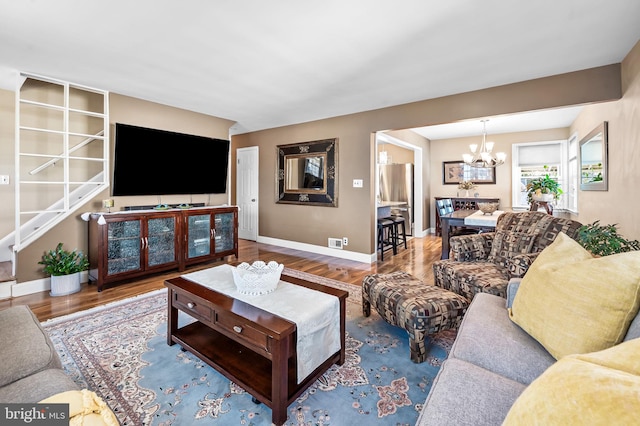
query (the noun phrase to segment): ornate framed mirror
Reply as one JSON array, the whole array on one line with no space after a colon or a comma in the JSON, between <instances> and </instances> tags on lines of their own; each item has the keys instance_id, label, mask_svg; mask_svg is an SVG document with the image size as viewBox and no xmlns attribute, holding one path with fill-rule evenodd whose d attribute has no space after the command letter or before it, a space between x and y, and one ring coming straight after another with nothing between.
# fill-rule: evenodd
<instances>
[{"instance_id":1,"label":"ornate framed mirror","mask_svg":"<svg viewBox=\"0 0 640 426\"><path fill-rule=\"evenodd\" d=\"M580 189L584 191L604 191L608 190L608 122L605 121L593 130L580 141Z\"/></svg>"},{"instance_id":2,"label":"ornate framed mirror","mask_svg":"<svg viewBox=\"0 0 640 426\"><path fill-rule=\"evenodd\" d=\"M337 138L277 146L278 165L277 170L277 181L278 195L276 203L308 205L315 205L337 207Z\"/></svg>"}]
</instances>

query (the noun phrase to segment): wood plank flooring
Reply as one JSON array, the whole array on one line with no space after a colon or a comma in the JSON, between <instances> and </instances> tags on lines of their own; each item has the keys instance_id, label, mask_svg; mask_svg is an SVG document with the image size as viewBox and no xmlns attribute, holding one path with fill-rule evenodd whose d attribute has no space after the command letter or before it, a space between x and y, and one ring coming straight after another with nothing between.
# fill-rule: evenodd
<instances>
[{"instance_id":1,"label":"wood plank flooring","mask_svg":"<svg viewBox=\"0 0 640 426\"><path fill-rule=\"evenodd\" d=\"M283 264L287 267L359 286L365 275L375 273L387 273L395 271L406 271L422 279L428 283L433 283L432 263L440 258L441 250L441 238L430 235L423 238L413 238L409 240L407 249L401 248L394 257L391 252L386 252L384 263L379 260L375 263L369 264L248 241L240 239L238 260L233 256L229 256L223 260L195 266L184 272L172 271L108 287L97 293L96 286L83 283L81 292L66 296L51 297L47 291L0 301L0 309L15 305L28 304L40 321L76 312L159 289L164 288L164 280L178 276L186 272L191 272L225 263L236 265L241 262L252 262L256 260L268 261L273 260Z\"/></svg>"}]
</instances>

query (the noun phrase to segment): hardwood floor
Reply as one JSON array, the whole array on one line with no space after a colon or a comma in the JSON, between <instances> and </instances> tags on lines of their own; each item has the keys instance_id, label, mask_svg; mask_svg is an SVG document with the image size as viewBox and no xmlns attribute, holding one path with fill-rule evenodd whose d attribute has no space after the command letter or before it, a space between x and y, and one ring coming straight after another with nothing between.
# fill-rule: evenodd
<instances>
[{"instance_id":1,"label":"hardwood floor","mask_svg":"<svg viewBox=\"0 0 640 426\"><path fill-rule=\"evenodd\" d=\"M239 241L239 255L237 261L234 256L229 256L223 260L204 264L189 268L184 272L173 271L152 276L107 287L101 292L97 292L95 285L83 283L81 292L66 296L51 297L47 291L0 301L0 309L15 305L27 304L41 321L76 312L159 289L164 288L164 280L189 272L207 268L224 263L237 264L244 261L249 263L258 260L282 262L286 267L322 276L355 285L360 285L365 275L375 273L386 273L403 270L412 274L428 283L433 283L432 263L440 258L441 250L441 238L430 235L423 238L413 238L409 240L407 249L401 248L396 256L386 251L384 263L379 260L373 264L368 264L243 240Z\"/></svg>"}]
</instances>

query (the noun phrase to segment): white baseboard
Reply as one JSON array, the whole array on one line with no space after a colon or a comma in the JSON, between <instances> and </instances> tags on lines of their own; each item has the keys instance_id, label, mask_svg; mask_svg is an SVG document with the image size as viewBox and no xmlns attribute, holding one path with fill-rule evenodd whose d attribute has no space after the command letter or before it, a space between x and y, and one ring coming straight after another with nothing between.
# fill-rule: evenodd
<instances>
[{"instance_id":1,"label":"white baseboard","mask_svg":"<svg viewBox=\"0 0 640 426\"><path fill-rule=\"evenodd\" d=\"M26 295L50 290L50 278L41 278L43 279L34 280L26 282L21 283L17 283L12 286L11 295L13 297L17 297Z\"/></svg>"},{"instance_id":2,"label":"white baseboard","mask_svg":"<svg viewBox=\"0 0 640 426\"><path fill-rule=\"evenodd\" d=\"M257 242L267 244L288 248L314 253L329 256L365 263L374 263L377 258L376 253L370 254L365 254L346 250L334 249L328 247L320 246L304 243L261 236L258 236Z\"/></svg>"},{"instance_id":3,"label":"white baseboard","mask_svg":"<svg viewBox=\"0 0 640 426\"><path fill-rule=\"evenodd\" d=\"M40 292L49 291L51 290L50 278L43 278L35 280L20 283L16 283L15 281L10 282L10 292L7 297L16 297L23 296ZM81 282L88 282L88 275L87 271L81 272ZM2 283L0 286L0 299L4 297L6 291L2 285L6 283Z\"/></svg>"},{"instance_id":4,"label":"white baseboard","mask_svg":"<svg viewBox=\"0 0 640 426\"><path fill-rule=\"evenodd\" d=\"M377 251L370 254L359 253L346 250L334 249L328 247L320 246L304 243L261 236L258 236L257 242L314 253L371 264L377 262ZM434 228L430 228L420 231L414 231L414 238L422 238L429 234L431 234L435 231Z\"/></svg>"}]
</instances>

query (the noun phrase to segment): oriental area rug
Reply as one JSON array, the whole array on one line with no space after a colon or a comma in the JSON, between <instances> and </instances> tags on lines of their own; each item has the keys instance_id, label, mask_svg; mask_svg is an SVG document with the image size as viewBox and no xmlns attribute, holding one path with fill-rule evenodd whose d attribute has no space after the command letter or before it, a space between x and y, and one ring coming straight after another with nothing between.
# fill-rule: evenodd
<instances>
[{"instance_id":1,"label":"oriental area rug","mask_svg":"<svg viewBox=\"0 0 640 426\"><path fill-rule=\"evenodd\" d=\"M167 318L167 290L161 290L44 322L43 326L50 336L62 360L64 369L80 387L93 390L107 402L122 425L271 425L271 410L263 404L254 404L251 395L190 353L181 351L179 345L168 346L166 342ZM455 331L442 332L434 336L427 361L418 365L410 362L407 333L403 330L388 324L373 310L369 318L362 317L360 287L286 268L283 273L349 291L347 306L346 362L341 366L334 365L289 406L286 425L414 425L433 381L455 338Z\"/></svg>"}]
</instances>

